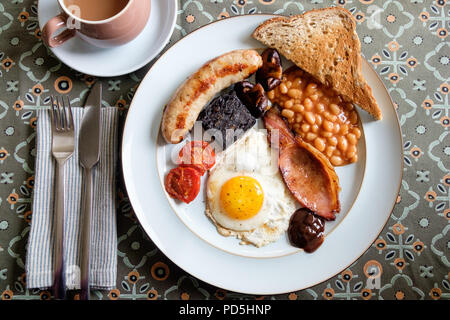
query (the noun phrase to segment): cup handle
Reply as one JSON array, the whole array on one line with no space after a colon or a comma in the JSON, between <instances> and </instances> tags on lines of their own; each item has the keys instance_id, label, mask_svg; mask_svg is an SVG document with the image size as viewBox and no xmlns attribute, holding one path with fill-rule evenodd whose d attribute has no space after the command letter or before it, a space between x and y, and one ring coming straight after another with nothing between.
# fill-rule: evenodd
<instances>
[{"instance_id":1,"label":"cup handle","mask_svg":"<svg viewBox=\"0 0 450 320\"><path fill-rule=\"evenodd\" d=\"M66 41L75 36L76 30L74 29L66 29L59 34L55 36L52 35L59 29L66 28L67 16L62 13L50 19L45 25L42 30L42 38L45 44L51 48L56 47L62 44Z\"/></svg>"}]
</instances>

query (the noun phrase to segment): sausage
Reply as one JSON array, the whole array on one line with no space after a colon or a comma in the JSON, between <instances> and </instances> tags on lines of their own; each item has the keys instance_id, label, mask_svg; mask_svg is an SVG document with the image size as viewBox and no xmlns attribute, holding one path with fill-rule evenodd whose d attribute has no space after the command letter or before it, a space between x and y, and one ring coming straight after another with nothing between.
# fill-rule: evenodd
<instances>
[{"instance_id":1,"label":"sausage","mask_svg":"<svg viewBox=\"0 0 450 320\"><path fill-rule=\"evenodd\" d=\"M179 87L166 106L163 116L161 129L163 136L167 142L175 144L181 142L189 131L193 126L199 114L205 105L213 98L215 94L237 82L244 80L259 69L262 65L262 59L258 52L254 50L235 50L220 56L208 62L192 75Z\"/></svg>"}]
</instances>

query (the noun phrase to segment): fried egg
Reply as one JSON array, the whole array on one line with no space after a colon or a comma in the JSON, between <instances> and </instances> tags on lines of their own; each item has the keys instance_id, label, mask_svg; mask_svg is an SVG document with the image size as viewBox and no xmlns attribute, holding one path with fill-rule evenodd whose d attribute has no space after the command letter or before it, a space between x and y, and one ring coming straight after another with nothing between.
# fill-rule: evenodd
<instances>
[{"instance_id":1,"label":"fried egg","mask_svg":"<svg viewBox=\"0 0 450 320\"><path fill-rule=\"evenodd\" d=\"M270 148L265 131L250 129L246 134L223 152L217 156L215 166L209 173L206 186L206 214L216 226L219 233L224 236L234 236L241 240L241 244L252 244L259 247L278 240L288 227L290 217L296 209L296 202L285 185L278 169L278 155Z\"/></svg>"}]
</instances>

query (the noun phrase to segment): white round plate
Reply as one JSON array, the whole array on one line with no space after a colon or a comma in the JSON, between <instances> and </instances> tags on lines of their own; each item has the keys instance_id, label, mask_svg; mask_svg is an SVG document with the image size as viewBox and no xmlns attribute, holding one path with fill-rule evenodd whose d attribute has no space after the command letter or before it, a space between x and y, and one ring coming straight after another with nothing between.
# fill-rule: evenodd
<instances>
[{"instance_id":1,"label":"white round plate","mask_svg":"<svg viewBox=\"0 0 450 320\"><path fill-rule=\"evenodd\" d=\"M103 77L114 77L132 72L144 66L148 63L162 50L169 40L174 28L177 14L177 0L151 0L151 10L149 19L146 26L138 36L130 42L124 45L111 48L98 48L86 42L77 36L69 40L61 46L50 49L61 61L70 67L80 72L94 76ZM47 21L60 12L57 1L55 0L39 0L38 7L38 19L41 30Z\"/></svg>"},{"instance_id":2,"label":"white round plate","mask_svg":"<svg viewBox=\"0 0 450 320\"><path fill-rule=\"evenodd\" d=\"M398 194L402 172L402 139L396 111L385 87L374 70L364 60L363 72L383 113L383 121L374 121L364 112L360 112L364 135L359 144L359 157L358 163L336 169L342 189L340 196L342 210L335 222L326 223L327 236L322 246L311 255L290 246L285 236L275 243L259 249L251 246L240 245L237 239L218 235L215 227L204 214L204 195L202 191L195 201L188 205L178 203L168 198L163 186L163 179L172 165L167 159L173 148L180 148L184 143L177 146L168 146L161 138L159 130L163 107L180 84L191 74L207 61L228 51L247 48L262 48L261 44L250 37L252 31L261 23L274 15L246 15L221 20L194 31L175 44L157 60L139 86L129 109L123 135L122 156L123 171L128 195L134 210L145 231L164 254L187 272L208 283L228 290L252 294L275 294L289 292L309 287L330 278L351 264L366 251L381 231L389 217Z\"/></svg>"},{"instance_id":3,"label":"white round plate","mask_svg":"<svg viewBox=\"0 0 450 320\"><path fill-rule=\"evenodd\" d=\"M168 196L167 199L173 210L183 222L193 233L213 246L226 252L244 257L263 258L272 258L279 257L299 252L302 250L294 247L290 244L286 233L277 241L259 248L252 245L241 245L239 240L234 237L225 237L220 235L210 219L204 214L205 210L206 192L205 187L207 179L206 173L202 178L201 188L199 194L194 201L188 204L183 203ZM341 189L339 196L341 207L341 213L337 215L335 220L326 223L325 232L325 238L336 228L350 210L356 199L363 181L365 169L365 157L366 149L364 133L358 143L358 161L354 164L336 168ZM157 165L161 188L164 188L164 179L167 174L172 168L176 167L174 156L178 155L180 150L185 144L185 142L175 145L166 143L161 134L158 138L157 156ZM258 129L264 129L263 121L259 119L254 128ZM284 60L283 65L284 69L293 64ZM185 141L199 140L188 135Z\"/></svg>"}]
</instances>

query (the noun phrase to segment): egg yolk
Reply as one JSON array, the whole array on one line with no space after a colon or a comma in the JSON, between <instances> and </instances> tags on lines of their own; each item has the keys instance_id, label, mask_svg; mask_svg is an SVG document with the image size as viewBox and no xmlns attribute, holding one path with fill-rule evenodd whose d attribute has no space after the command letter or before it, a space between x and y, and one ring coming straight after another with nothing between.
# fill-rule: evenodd
<instances>
[{"instance_id":1,"label":"egg yolk","mask_svg":"<svg viewBox=\"0 0 450 320\"><path fill-rule=\"evenodd\" d=\"M261 186L257 180L248 176L238 176L233 178L232 178L225 182L221 189L220 198L221 205L226 214L233 219L244 220L252 217L258 213L262 206L264 197L263 191Z\"/></svg>"}]
</instances>

